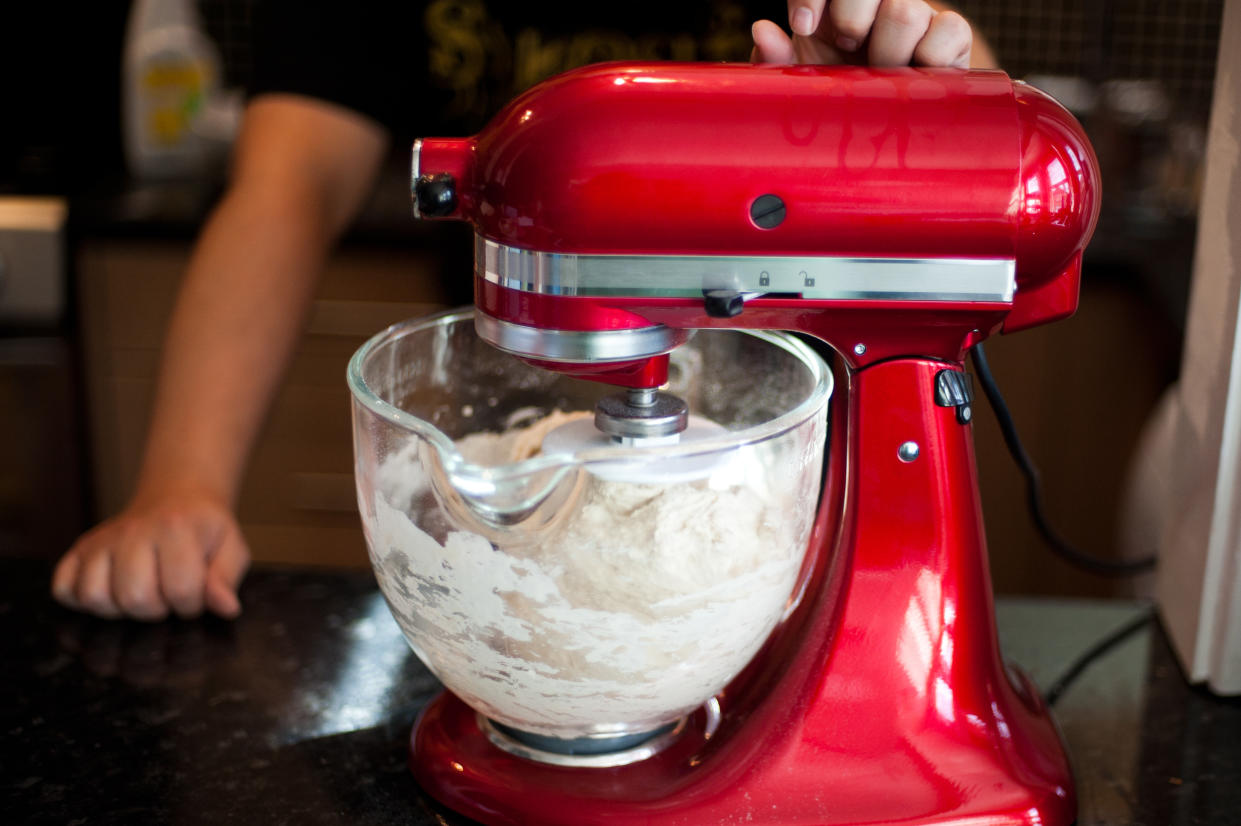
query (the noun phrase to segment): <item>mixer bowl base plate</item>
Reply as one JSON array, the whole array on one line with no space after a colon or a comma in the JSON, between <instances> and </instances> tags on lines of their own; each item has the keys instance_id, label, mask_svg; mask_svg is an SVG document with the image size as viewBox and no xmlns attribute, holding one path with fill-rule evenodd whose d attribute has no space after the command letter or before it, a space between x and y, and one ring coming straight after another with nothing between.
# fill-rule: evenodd
<instances>
[{"instance_id":1,"label":"mixer bowl base plate","mask_svg":"<svg viewBox=\"0 0 1241 826\"><path fill-rule=\"evenodd\" d=\"M687 717L652 730L609 736L598 736L567 739L536 734L509 727L479 715L478 720L479 728L493 745L513 755L541 763L560 766L605 768L625 765L646 759L656 754L677 738L686 727Z\"/></svg>"}]
</instances>

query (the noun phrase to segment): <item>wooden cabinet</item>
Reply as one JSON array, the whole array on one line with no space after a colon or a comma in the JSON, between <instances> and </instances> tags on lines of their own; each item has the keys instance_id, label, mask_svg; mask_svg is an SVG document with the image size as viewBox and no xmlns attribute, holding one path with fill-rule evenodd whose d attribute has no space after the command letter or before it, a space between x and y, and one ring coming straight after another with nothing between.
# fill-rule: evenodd
<instances>
[{"instance_id":1,"label":"wooden cabinet","mask_svg":"<svg viewBox=\"0 0 1241 826\"><path fill-rule=\"evenodd\" d=\"M81 429L77 412L78 396L74 381L74 366L69 341L58 335L0 336L0 556L51 557L67 549L82 526Z\"/></svg>"},{"instance_id":2,"label":"wooden cabinet","mask_svg":"<svg viewBox=\"0 0 1241 826\"><path fill-rule=\"evenodd\" d=\"M353 483L349 392L344 378L349 357L370 335L397 321L447 307L446 278L470 279L470 271L449 273L442 258L423 250L346 245L329 262L299 349L260 436L241 490L237 514L256 561L324 565L366 565L365 547L357 514ZM132 492L144 443L165 328L190 251L189 242L103 239L82 241L78 248L77 268L95 508L99 518L118 512Z\"/></svg>"},{"instance_id":3,"label":"wooden cabinet","mask_svg":"<svg viewBox=\"0 0 1241 826\"><path fill-rule=\"evenodd\" d=\"M1046 515L1059 534L1082 551L1107 558L1120 558L1119 535L1120 508L1134 451L1149 414L1176 373L1180 337L1165 315L1127 279L1086 269L1078 312L1071 319L988 340L985 347L994 377L1007 402L1025 447L1041 475ZM975 448L993 582L997 593L1111 596L1132 593L1133 581L1103 578L1080 570L1055 555L1033 526L1026 501L1026 485L1004 442L992 410L975 381Z\"/></svg>"}]
</instances>

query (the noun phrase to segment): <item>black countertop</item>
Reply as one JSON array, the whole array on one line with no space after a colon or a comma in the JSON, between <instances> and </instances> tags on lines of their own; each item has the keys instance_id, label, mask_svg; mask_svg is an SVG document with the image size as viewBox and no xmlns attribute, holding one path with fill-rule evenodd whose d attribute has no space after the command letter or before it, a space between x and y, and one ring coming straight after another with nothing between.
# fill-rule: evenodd
<instances>
[{"instance_id":1,"label":"black countertop","mask_svg":"<svg viewBox=\"0 0 1241 826\"><path fill-rule=\"evenodd\" d=\"M0 613L5 629L0 649L5 671L0 697L4 822L39 824L200 824L241 823L354 824L458 824L464 822L423 799L405 766L410 723L439 686L407 648L368 572L256 570L243 587L244 616L237 621L170 621L153 625L95 620L60 609L47 596L49 564L0 560ZM1185 683L1158 625L1152 624L1096 661L1063 695L1056 709L1076 769L1082 826L1102 824L1220 824L1241 818L1241 702L1216 698ZM1004 650L1045 687L1094 642L1146 609L1136 603L1001 599L998 610Z\"/></svg>"}]
</instances>

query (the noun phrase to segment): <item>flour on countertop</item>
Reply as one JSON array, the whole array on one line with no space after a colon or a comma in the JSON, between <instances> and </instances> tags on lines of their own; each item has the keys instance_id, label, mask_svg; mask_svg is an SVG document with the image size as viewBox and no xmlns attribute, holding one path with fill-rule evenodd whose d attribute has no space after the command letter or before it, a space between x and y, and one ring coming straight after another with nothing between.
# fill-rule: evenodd
<instances>
[{"instance_id":1,"label":"flour on countertop","mask_svg":"<svg viewBox=\"0 0 1241 826\"><path fill-rule=\"evenodd\" d=\"M419 458L431 448L417 438L381 466L367 532L372 559L383 593L416 652L448 688L477 710L507 725L545 735L573 737L618 727L636 731L656 727L689 712L722 689L754 655L781 616L799 571L815 503L797 486L817 471L802 454L776 457L787 466L771 467L769 454L758 467L749 447L740 448L730 471L698 482L662 485L607 481L586 473L567 517L540 545L511 551L467 530L430 528L449 520L429 491ZM463 456L479 465L504 464L533 456L547 431L583 414L553 413L529 426L467 436L456 443Z\"/></svg>"}]
</instances>

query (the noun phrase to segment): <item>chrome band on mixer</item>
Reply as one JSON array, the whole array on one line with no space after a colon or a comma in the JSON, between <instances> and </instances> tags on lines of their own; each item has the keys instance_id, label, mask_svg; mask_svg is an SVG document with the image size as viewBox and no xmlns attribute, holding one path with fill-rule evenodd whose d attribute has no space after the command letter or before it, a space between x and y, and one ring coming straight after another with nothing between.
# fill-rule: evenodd
<instances>
[{"instance_id":1,"label":"chrome band on mixer","mask_svg":"<svg viewBox=\"0 0 1241 826\"><path fill-rule=\"evenodd\" d=\"M633 360L669 352L689 339L693 331L675 329L661 325L619 330L582 331L547 329L507 322L479 312L475 318L475 328L480 338L500 349L519 356L573 363L595 363Z\"/></svg>"},{"instance_id":2,"label":"chrome band on mixer","mask_svg":"<svg viewBox=\"0 0 1241 826\"><path fill-rule=\"evenodd\" d=\"M726 290L760 295L766 293L796 294L805 299L838 300L881 299L919 301L961 301L1012 302L1015 290L1015 263L1012 259L795 257L787 256L635 256L553 253L512 247L475 235L476 274L488 282L507 288L548 295L584 296L702 297L704 290Z\"/></svg>"}]
</instances>

